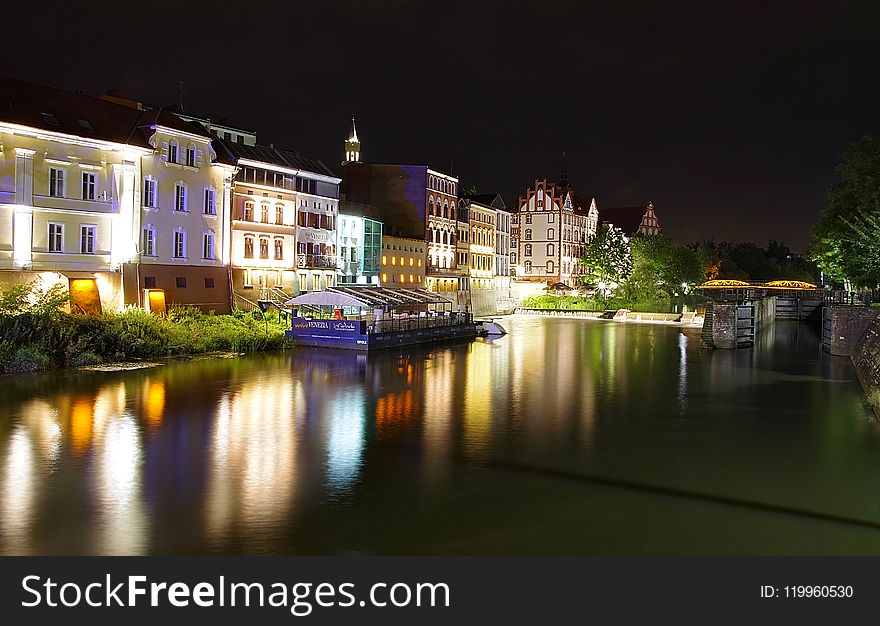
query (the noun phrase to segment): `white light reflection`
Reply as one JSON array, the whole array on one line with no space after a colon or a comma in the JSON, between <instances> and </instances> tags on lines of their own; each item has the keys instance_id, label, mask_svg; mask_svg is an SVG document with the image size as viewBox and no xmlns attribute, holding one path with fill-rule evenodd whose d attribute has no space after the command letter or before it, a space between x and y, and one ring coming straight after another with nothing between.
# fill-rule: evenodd
<instances>
[{"instance_id":1,"label":"white light reflection","mask_svg":"<svg viewBox=\"0 0 880 626\"><path fill-rule=\"evenodd\" d=\"M142 504L142 469L143 457L140 437L135 416L127 411L120 416L113 416L103 411L111 409L96 402L96 416L101 416L103 435L96 444L97 476L97 493L100 503L101 520L97 530L98 538L96 544L102 554L115 555L135 555L144 553L146 548L148 524Z\"/></svg>"},{"instance_id":2,"label":"white light reflection","mask_svg":"<svg viewBox=\"0 0 880 626\"><path fill-rule=\"evenodd\" d=\"M356 388L343 391L331 401L331 410L327 448L327 478L328 496L337 497L348 494L352 486L356 481L361 467L364 444L364 428L366 405L363 389Z\"/></svg>"},{"instance_id":3,"label":"white light reflection","mask_svg":"<svg viewBox=\"0 0 880 626\"><path fill-rule=\"evenodd\" d=\"M210 473L206 499L205 527L208 538L220 548L238 526L249 531L243 538L250 549L259 551L262 546L272 545L273 533L283 532L283 521L288 514L296 486L298 425L302 421L305 402L300 382L279 377L246 384L233 393L226 393L219 399L211 442Z\"/></svg>"},{"instance_id":4,"label":"white light reflection","mask_svg":"<svg viewBox=\"0 0 880 626\"><path fill-rule=\"evenodd\" d=\"M683 416L687 408L687 351L686 351L688 339L684 333L680 333L678 341L680 356L678 391L678 397L680 412Z\"/></svg>"},{"instance_id":5,"label":"white light reflection","mask_svg":"<svg viewBox=\"0 0 880 626\"><path fill-rule=\"evenodd\" d=\"M29 538L34 510L35 463L30 436L23 426L17 425L8 440L3 467L2 483L0 483L0 520L2 524L0 535L4 554L27 555L31 544Z\"/></svg>"}]
</instances>

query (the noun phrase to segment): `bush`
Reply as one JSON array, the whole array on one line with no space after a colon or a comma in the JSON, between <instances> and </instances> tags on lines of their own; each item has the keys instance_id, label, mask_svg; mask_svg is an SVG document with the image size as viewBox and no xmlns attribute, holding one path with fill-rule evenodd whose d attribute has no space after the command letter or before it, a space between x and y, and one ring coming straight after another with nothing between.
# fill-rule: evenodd
<instances>
[{"instance_id":1,"label":"bush","mask_svg":"<svg viewBox=\"0 0 880 626\"><path fill-rule=\"evenodd\" d=\"M54 367L54 363L50 356L47 355L37 346L20 347L4 365L4 371L12 373L19 373L43 371Z\"/></svg>"}]
</instances>

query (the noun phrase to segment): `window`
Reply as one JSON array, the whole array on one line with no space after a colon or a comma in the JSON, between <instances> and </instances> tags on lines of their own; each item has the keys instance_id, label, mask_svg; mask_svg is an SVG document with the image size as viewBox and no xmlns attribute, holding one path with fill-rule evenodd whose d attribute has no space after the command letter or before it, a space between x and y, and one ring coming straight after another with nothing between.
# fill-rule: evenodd
<instances>
[{"instance_id":1,"label":"window","mask_svg":"<svg viewBox=\"0 0 880 626\"><path fill-rule=\"evenodd\" d=\"M65 170L57 168L50 168L50 172L49 195L53 197L64 197L64 180Z\"/></svg>"},{"instance_id":2,"label":"window","mask_svg":"<svg viewBox=\"0 0 880 626\"><path fill-rule=\"evenodd\" d=\"M204 280L204 284L205 288L214 288L215 286L213 277L205 277Z\"/></svg>"},{"instance_id":3,"label":"window","mask_svg":"<svg viewBox=\"0 0 880 626\"><path fill-rule=\"evenodd\" d=\"M247 221L253 221L254 206L254 202L245 202L244 209L244 214L243 219Z\"/></svg>"},{"instance_id":4,"label":"window","mask_svg":"<svg viewBox=\"0 0 880 626\"><path fill-rule=\"evenodd\" d=\"M173 249L173 257L180 259L186 258L186 232L179 229L174 232Z\"/></svg>"},{"instance_id":5,"label":"window","mask_svg":"<svg viewBox=\"0 0 880 626\"><path fill-rule=\"evenodd\" d=\"M204 214L209 215L216 215L216 191L211 188L205 188L204 205Z\"/></svg>"},{"instance_id":6,"label":"window","mask_svg":"<svg viewBox=\"0 0 880 626\"><path fill-rule=\"evenodd\" d=\"M215 258L214 251L214 244L215 236L212 232L208 232L203 234L203 245L202 258L206 260L212 260Z\"/></svg>"},{"instance_id":7,"label":"window","mask_svg":"<svg viewBox=\"0 0 880 626\"><path fill-rule=\"evenodd\" d=\"M527 240L531 240L532 238L532 230L530 229L525 229L525 239Z\"/></svg>"},{"instance_id":8,"label":"window","mask_svg":"<svg viewBox=\"0 0 880 626\"><path fill-rule=\"evenodd\" d=\"M57 223L48 223L49 234L48 251L51 252L59 253L63 252L63 238L64 228L63 224Z\"/></svg>"},{"instance_id":9,"label":"window","mask_svg":"<svg viewBox=\"0 0 880 626\"><path fill-rule=\"evenodd\" d=\"M274 260L283 260L283 239L277 238L274 241Z\"/></svg>"},{"instance_id":10,"label":"window","mask_svg":"<svg viewBox=\"0 0 880 626\"><path fill-rule=\"evenodd\" d=\"M179 147L177 141L172 141L169 143L168 154L168 161L172 163L178 163L178 149Z\"/></svg>"},{"instance_id":11,"label":"window","mask_svg":"<svg viewBox=\"0 0 880 626\"><path fill-rule=\"evenodd\" d=\"M552 257L555 253L555 248L553 243L547 245L547 255Z\"/></svg>"},{"instance_id":12,"label":"window","mask_svg":"<svg viewBox=\"0 0 880 626\"><path fill-rule=\"evenodd\" d=\"M151 289L156 288L156 284L157 284L155 276L144 276L144 288Z\"/></svg>"},{"instance_id":13,"label":"window","mask_svg":"<svg viewBox=\"0 0 880 626\"><path fill-rule=\"evenodd\" d=\"M96 186L96 174L91 172L82 172L82 200L95 200Z\"/></svg>"},{"instance_id":14,"label":"window","mask_svg":"<svg viewBox=\"0 0 880 626\"><path fill-rule=\"evenodd\" d=\"M244 257L250 259L254 258L254 237L250 236L246 236L244 240Z\"/></svg>"},{"instance_id":15,"label":"window","mask_svg":"<svg viewBox=\"0 0 880 626\"><path fill-rule=\"evenodd\" d=\"M274 208L276 209L275 222L276 224L280 225L284 223L284 205L279 204Z\"/></svg>"},{"instance_id":16,"label":"window","mask_svg":"<svg viewBox=\"0 0 880 626\"><path fill-rule=\"evenodd\" d=\"M525 223L530 224L532 223L532 215L530 214L526 214L526 218Z\"/></svg>"},{"instance_id":17,"label":"window","mask_svg":"<svg viewBox=\"0 0 880 626\"><path fill-rule=\"evenodd\" d=\"M260 237L260 259L269 259L269 249L268 238L264 238Z\"/></svg>"},{"instance_id":18,"label":"window","mask_svg":"<svg viewBox=\"0 0 880 626\"><path fill-rule=\"evenodd\" d=\"M529 260L524 263L526 273L531 273L532 271L532 262Z\"/></svg>"},{"instance_id":19,"label":"window","mask_svg":"<svg viewBox=\"0 0 880 626\"><path fill-rule=\"evenodd\" d=\"M148 226L143 229L143 254L147 256L156 256L155 246L156 244L156 228Z\"/></svg>"},{"instance_id":20,"label":"window","mask_svg":"<svg viewBox=\"0 0 880 626\"><path fill-rule=\"evenodd\" d=\"M186 165L191 167L195 167L196 163L196 149L194 145L191 144L187 146L186 153Z\"/></svg>"},{"instance_id":21,"label":"window","mask_svg":"<svg viewBox=\"0 0 880 626\"><path fill-rule=\"evenodd\" d=\"M313 291L319 291L320 289L320 277L317 275L313 275Z\"/></svg>"},{"instance_id":22,"label":"window","mask_svg":"<svg viewBox=\"0 0 880 626\"><path fill-rule=\"evenodd\" d=\"M524 256L531 256L532 254L532 245L530 244L525 244L524 249Z\"/></svg>"},{"instance_id":23,"label":"window","mask_svg":"<svg viewBox=\"0 0 880 626\"><path fill-rule=\"evenodd\" d=\"M551 240L555 239L555 232L553 228L549 228L547 232L547 238Z\"/></svg>"},{"instance_id":24,"label":"window","mask_svg":"<svg viewBox=\"0 0 880 626\"><path fill-rule=\"evenodd\" d=\"M144 197L143 205L146 207L155 208L156 206L157 180L150 178L144 178Z\"/></svg>"},{"instance_id":25,"label":"window","mask_svg":"<svg viewBox=\"0 0 880 626\"><path fill-rule=\"evenodd\" d=\"M554 221L554 215L553 213L549 213L548 216L548 223L553 223Z\"/></svg>"},{"instance_id":26,"label":"window","mask_svg":"<svg viewBox=\"0 0 880 626\"><path fill-rule=\"evenodd\" d=\"M81 254L94 254L95 252L96 229L97 227L93 225L81 225Z\"/></svg>"},{"instance_id":27,"label":"window","mask_svg":"<svg viewBox=\"0 0 880 626\"><path fill-rule=\"evenodd\" d=\"M555 271L554 270L555 265L553 261L548 261L546 265L546 271L551 274Z\"/></svg>"},{"instance_id":28,"label":"window","mask_svg":"<svg viewBox=\"0 0 880 626\"><path fill-rule=\"evenodd\" d=\"M186 288L187 286L187 282L186 277L176 277L176 287L179 288Z\"/></svg>"},{"instance_id":29,"label":"window","mask_svg":"<svg viewBox=\"0 0 880 626\"><path fill-rule=\"evenodd\" d=\"M174 211L187 212L187 201L186 186L180 182L175 185L175 202Z\"/></svg>"},{"instance_id":30,"label":"window","mask_svg":"<svg viewBox=\"0 0 880 626\"><path fill-rule=\"evenodd\" d=\"M261 204L261 223L269 223L269 204Z\"/></svg>"}]
</instances>

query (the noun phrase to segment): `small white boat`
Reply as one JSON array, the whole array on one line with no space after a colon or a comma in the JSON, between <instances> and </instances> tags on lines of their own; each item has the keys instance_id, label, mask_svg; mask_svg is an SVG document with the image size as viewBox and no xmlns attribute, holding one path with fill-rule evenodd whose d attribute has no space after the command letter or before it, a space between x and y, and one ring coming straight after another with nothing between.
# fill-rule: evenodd
<instances>
[{"instance_id":1,"label":"small white boat","mask_svg":"<svg viewBox=\"0 0 880 626\"><path fill-rule=\"evenodd\" d=\"M490 319L481 321L482 334L490 336L501 336L507 334L507 332L500 324Z\"/></svg>"}]
</instances>

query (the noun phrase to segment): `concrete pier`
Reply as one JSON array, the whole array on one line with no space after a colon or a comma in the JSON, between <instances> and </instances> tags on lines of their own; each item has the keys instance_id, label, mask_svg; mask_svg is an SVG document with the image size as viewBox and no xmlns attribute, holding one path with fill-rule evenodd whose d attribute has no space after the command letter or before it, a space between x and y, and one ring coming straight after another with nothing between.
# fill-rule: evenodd
<instances>
[{"instance_id":1,"label":"concrete pier","mask_svg":"<svg viewBox=\"0 0 880 626\"><path fill-rule=\"evenodd\" d=\"M733 349L751 347L760 333L775 321L776 297L772 296L745 301L712 301L707 304L706 314L701 336L703 345L710 348Z\"/></svg>"}]
</instances>

